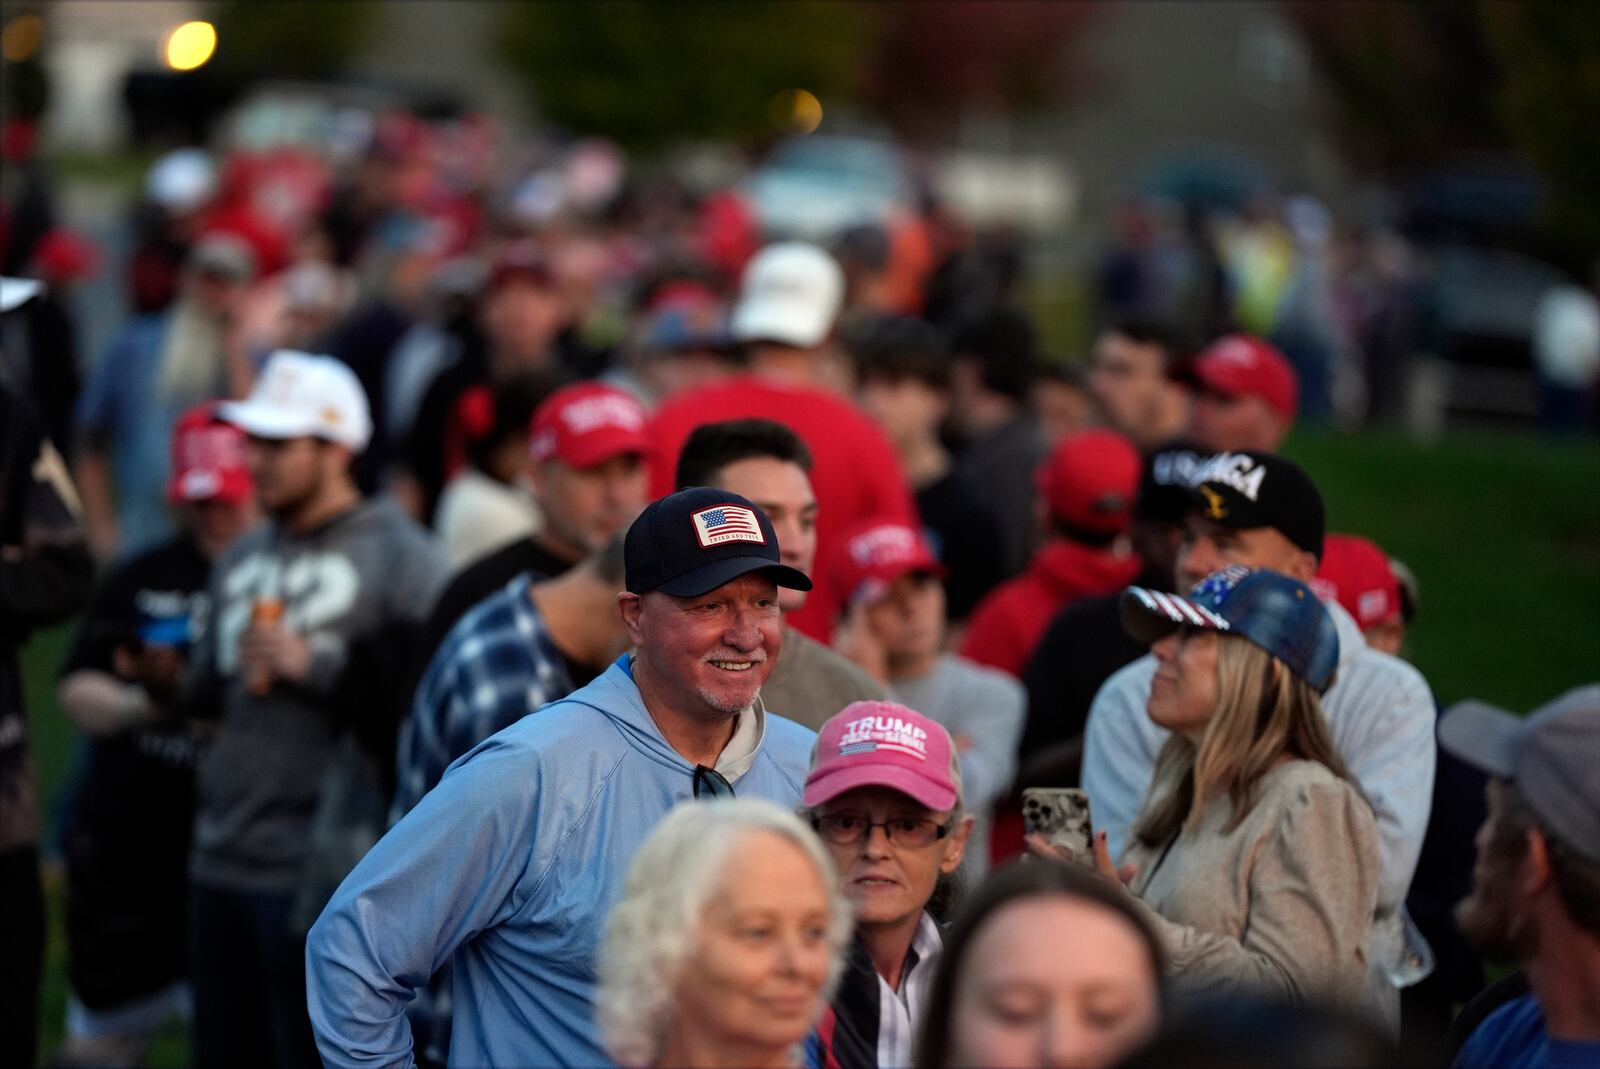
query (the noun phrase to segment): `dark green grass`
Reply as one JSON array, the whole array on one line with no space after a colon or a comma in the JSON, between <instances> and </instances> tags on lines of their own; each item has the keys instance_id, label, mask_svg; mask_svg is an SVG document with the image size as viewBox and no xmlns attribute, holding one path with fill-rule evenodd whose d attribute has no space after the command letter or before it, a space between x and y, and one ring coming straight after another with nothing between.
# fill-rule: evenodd
<instances>
[{"instance_id":1,"label":"dark green grass","mask_svg":"<svg viewBox=\"0 0 1600 1069\"><path fill-rule=\"evenodd\" d=\"M1600 444L1556 442L1506 435L1454 435L1434 446L1421 446L1396 435L1335 436L1321 433L1296 436L1284 451L1306 468L1326 496L1330 529L1367 535L1413 568L1421 588L1421 612L1409 637L1409 654L1444 704L1475 696L1522 712L1571 686L1600 678Z\"/></svg>"},{"instance_id":2,"label":"dark green grass","mask_svg":"<svg viewBox=\"0 0 1600 1069\"><path fill-rule=\"evenodd\" d=\"M1523 711L1571 686L1600 678L1600 444L1545 441L1524 436L1455 434L1434 446L1422 446L1397 435L1308 432L1294 437L1284 451L1307 469L1326 495L1331 529L1364 534L1410 565L1420 579L1422 612L1410 638L1410 654L1445 704L1471 695ZM79 744L54 704L52 681L71 634L65 627L37 635L24 656L36 760L48 820L55 820ZM43 1049L47 1058L61 1036L66 990L59 876L49 873L51 927L43 1005ZM183 1039L174 1033L157 1045L152 1065L183 1065Z\"/></svg>"}]
</instances>

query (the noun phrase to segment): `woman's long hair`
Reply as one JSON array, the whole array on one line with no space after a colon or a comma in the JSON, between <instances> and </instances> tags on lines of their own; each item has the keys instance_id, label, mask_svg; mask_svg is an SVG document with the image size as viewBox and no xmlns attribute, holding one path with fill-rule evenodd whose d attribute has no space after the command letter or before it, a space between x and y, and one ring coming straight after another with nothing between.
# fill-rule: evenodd
<instances>
[{"instance_id":1,"label":"woman's long hair","mask_svg":"<svg viewBox=\"0 0 1600 1069\"><path fill-rule=\"evenodd\" d=\"M1218 639L1216 707L1198 742L1181 733L1173 731L1159 756L1152 781L1166 792L1140 816L1133 832L1147 846L1159 846L1172 840L1185 826L1197 827L1207 803L1226 793L1234 805L1228 831L1242 822L1255 802L1262 779L1284 755L1321 763L1347 782L1352 780L1335 748L1315 689L1258 645L1242 637L1222 635Z\"/></svg>"}]
</instances>

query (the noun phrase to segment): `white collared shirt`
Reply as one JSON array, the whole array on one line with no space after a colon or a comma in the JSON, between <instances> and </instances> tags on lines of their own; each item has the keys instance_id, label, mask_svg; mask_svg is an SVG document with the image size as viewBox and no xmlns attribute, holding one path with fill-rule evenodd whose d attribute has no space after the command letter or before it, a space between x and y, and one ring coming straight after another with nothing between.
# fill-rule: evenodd
<instances>
[{"instance_id":1,"label":"white collared shirt","mask_svg":"<svg viewBox=\"0 0 1600 1069\"><path fill-rule=\"evenodd\" d=\"M942 935L931 915L923 911L906 960L902 970L898 992L878 973L880 1018L877 1052L877 1065L886 1068L911 1066L916 1025L920 1023L942 946Z\"/></svg>"}]
</instances>

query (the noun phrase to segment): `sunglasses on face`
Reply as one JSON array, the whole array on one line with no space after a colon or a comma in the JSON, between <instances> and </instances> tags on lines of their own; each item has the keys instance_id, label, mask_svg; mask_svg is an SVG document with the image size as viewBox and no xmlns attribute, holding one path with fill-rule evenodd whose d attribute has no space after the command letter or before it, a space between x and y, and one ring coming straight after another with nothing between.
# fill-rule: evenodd
<instances>
[{"instance_id":1,"label":"sunglasses on face","mask_svg":"<svg viewBox=\"0 0 1600 1069\"><path fill-rule=\"evenodd\" d=\"M735 797L735 792L731 783L721 774L711 767L703 765L696 765L693 775L693 797L697 799L704 798L708 799L721 797L730 798Z\"/></svg>"},{"instance_id":2,"label":"sunglasses on face","mask_svg":"<svg viewBox=\"0 0 1600 1069\"><path fill-rule=\"evenodd\" d=\"M823 838L836 845L855 845L868 838L873 828L883 828L890 844L903 847L926 847L949 834L949 824L923 818L895 818L881 822L870 821L864 817L847 814L831 814L814 817L811 825Z\"/></svg>"}]
</instances>

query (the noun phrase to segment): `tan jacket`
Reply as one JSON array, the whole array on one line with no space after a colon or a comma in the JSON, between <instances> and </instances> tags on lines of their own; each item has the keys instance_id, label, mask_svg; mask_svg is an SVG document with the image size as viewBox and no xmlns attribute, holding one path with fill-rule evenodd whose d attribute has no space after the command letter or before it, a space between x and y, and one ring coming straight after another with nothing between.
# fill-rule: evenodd
<instances>
[{"instance_id":1,"label":"tan jacket","mask_svg":"<svg viewBox=\"0 0 1600 1069\"><path fill-rule=\"evenodd\" d=\"M1143 901L1169 960L1169 972L1181 990L1205 990L1236 987L1297 1001L1334 999L1370 1005L1382 998L1369 980L1368 955L1376 903L1379 862L1376 826L1371 810L1355 789L1319 763L1297 760L1280 765L1263 777L1255 804L1236 828L1225 831L1234 810L1226 795L1206 805L1199 827L1182 831L1165 853L1133 838L1122 860L1139 866L1130 888Z\"/></svg>"},{"instance_id":2,"label":"tan jacket","mask_svg":"<svg viewBox=\"0 0 1600 1069\"><path fill-rule=\"evenodd\" d=\"M786 627L777 663L761 690L761 697L768 711L798 722L814 730L850 703L861 700L882 700L890 697L890 690L853 662L792 627Z\"/></svg>"}]
</instances>

